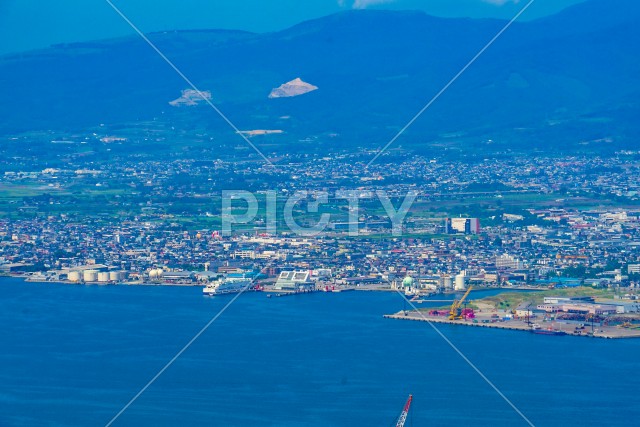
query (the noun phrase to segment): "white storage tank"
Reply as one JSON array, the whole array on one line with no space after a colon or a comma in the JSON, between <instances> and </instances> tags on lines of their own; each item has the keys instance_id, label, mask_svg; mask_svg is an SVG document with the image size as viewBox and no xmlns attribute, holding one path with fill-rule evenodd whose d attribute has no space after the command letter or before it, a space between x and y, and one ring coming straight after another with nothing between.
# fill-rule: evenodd
<instances>
[{"instance_id":1,"label":"white storage tank","mask_svg":"<svg viewBox=\"0 0 640 427\"><path fill-rule=\"evenodd\" d=\"M109 280L115 282L122 280L123 275L122 272L116 271L113 271L109 272Z\"/></svg>"},{"instance_id":2,"label":"white storage tank","mask_svg":"<svg viewBox=\"0 0 640 427\"><path fill-rule=\"evenodd\" d=\"M149 278L153 280L161 278L163 274L163 270L161 269L151 269L149 272Z\"/></svg>"},{"instance_id":3,"label":"white storage tank","mask_svg":"<svg viewBox=\"0 0 640 427\"><path fill-rule=\"evenodd\" d=\"M98 282L108 282L109 280L109 273L107 272L99 272L98 275Z\"/></svg>"},{"instance_id":4,"label":"white storage tank","mask_svg":"<svg viewBox=\"0 0 640 427\"><path fill-rule=\"evenodd\" d=\"M96 282L98 278L98 271L96 270L85 270L83 274L83 278L85 282Z\"/></svg>"},{"instance_id":5,"label":"white storage tank","mask_svg":"<svg viewBox=\"0 0 640 427\"><path fill-rule=\"evenodd\" d=\"M68 280L75 283L80 282L81 278L80 272L76 271L70 271L68 274Z\"/></svg>"},{"instance_id":6,"label":"white storage tank","mask_svg":"<svg viewBox=\"0 0 640 427\"><path fill-rule=\"evenodd\" d=\"M466 288L466 277L464 273L465 272L463 272L455 276L455 285L454 289L458 291L461 290L465 290Z\"/></svg>"}]
</instances>

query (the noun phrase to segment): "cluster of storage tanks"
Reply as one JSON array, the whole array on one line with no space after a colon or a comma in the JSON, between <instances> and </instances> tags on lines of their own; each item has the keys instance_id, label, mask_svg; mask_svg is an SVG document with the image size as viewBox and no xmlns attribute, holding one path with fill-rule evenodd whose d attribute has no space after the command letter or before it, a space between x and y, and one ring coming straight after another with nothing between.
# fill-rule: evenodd
<instances>
[{"instance_id":1,"label":"cluster of storage tanks","mask_svg":"<svg viewBox=\"0 0 640 427\"><path fill-rule=\"evenodd\" d=\"M453 277L450 275L443 275L441 278L442 287L446 290L457 290L455 291L465 290L467 286L467 280L466 276L465 271L461 272Z\"/></svg>"},{"instance_id":2,"label":"cluster of storage tanks","mask_svg":"<svg viewBox=\"0 0 640 427\"><path fill-rule=\"evenodd\" d=\"M165 271L159 268L157 269L151 269L149 272L149 278L152 280L158 280L163 277L164 272Z\"/></svg>"},{"instance_id":3,"label":"cluster of storage tanks","mask_svg":"<svg viewBox=\"0 0 640 427\"><path fill-rule=\"evenodd\" d=\"M100 282L104 283L111 282L116 282L120 281L124 279L124 272L120 271L116 271L104 272L91 269L79 271L75 270L68 273L68 280L75 283L84 282Z\"/></svg>"}]
</instances>

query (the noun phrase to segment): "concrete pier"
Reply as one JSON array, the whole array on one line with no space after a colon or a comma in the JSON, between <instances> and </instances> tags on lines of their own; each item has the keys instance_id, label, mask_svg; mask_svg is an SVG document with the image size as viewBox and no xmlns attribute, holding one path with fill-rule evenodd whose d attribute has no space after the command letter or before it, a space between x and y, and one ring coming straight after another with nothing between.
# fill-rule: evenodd
<instances>
[{"instance_id":1,"label":"concrete pier","mask_svg":"<svg viewBox=\"0 0 640 427\"><path fill-rule=\"evenodd\" d=\"M446 317L440 316L432 316L425 313L418 313L415 311L402 311L397 313L383 316L384 318L402 320L419 321L463 326L513 330L528 332L532 331L532 326L525 321L519 320L489 321L489 323L484 323L479 319L476 324L473 320L450 320ZM541 331L549 329L566 333L565 335L612 339L631 338L640 338L640 329L632 328L625 328L617 326L595 326L593 334L591 332L591 324L585 324L584 329L576 329L576 324L562 321L555 321L551 322L540 322Z\"/></svg>"}]
</instances>

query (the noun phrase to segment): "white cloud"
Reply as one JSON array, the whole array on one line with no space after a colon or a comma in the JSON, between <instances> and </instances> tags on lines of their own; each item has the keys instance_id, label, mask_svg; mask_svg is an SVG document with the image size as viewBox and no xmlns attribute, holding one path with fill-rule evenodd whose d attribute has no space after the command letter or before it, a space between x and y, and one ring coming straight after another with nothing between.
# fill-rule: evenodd
<instances>
[{"instance_id":1,"label":"white cloud","mask_svg":"<svg viewBox=\"0 0 640 427\"><path fill-rule=\"evenodd\" d=\"M501 6L507 3L512 3L517 4L521 1L519 0L482 0L483 2L493 4L499 6Z\"/></svg>"},{"instance_id":2,"label":"white cloud","mask_svg":"<svg viewBox=\"0 0 640 427\"><path fill-rule=\"evenodd\" d=\"M383 4L388 3L392 3L398 0L337 0L339 6L343 7L350 4L353 9L365 9L370 6ZM502 6L508 3L518 4L522 0L479 0L479 1L490 4L498 6Z\"/></svg>"},{"instance_id":3,"label":"white cloud","mask_svg":"<svg viewBox=\"0 0 640 427\"><path fill-rule=\"evenodd\" d=\"M373 5L380 4L389 3L394 1L396 0L355 0L352 7L355 9L364 9L368 7ZM344 2L341 0L342 4Z\"/></svg>"}]
</instances>

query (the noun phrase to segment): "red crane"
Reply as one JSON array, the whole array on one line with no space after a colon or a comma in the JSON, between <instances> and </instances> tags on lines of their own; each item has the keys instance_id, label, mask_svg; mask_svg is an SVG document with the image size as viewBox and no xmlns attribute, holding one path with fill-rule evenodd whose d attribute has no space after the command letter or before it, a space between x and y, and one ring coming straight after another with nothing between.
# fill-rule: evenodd
<instances>
[{"instance_id":1,"label":"red crane","mask_svg":"<svg viewBox=\"0 0 640 427\"><path fill-rule=\"evenodd\" d=\"M407 419L408 414L412 400L412 395L409 395L408 399L406 402L402 412L399 417L396 424L396 427L404 427Z\"/></svg>"}]
</instances>

